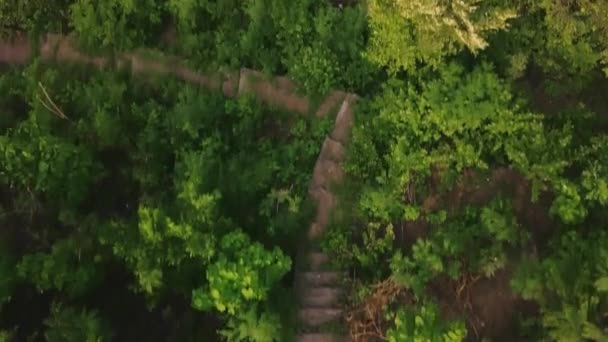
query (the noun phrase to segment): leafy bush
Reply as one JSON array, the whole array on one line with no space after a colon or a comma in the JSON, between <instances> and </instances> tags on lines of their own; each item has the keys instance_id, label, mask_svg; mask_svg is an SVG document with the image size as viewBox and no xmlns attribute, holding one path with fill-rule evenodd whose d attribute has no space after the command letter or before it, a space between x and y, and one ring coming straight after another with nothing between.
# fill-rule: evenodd
<instances>
[{"instance_id":1,"label":"leafy bush","mask_svg":"<svg viewBox=\"0 0 608 342\"><path fill-rule=\"evenodd\" d=\"M490 1L464 1L449 3L439 3L435 1L413 1L373 0L368 3L369 20L372 27L372 34L367 54L369 59L382 66L386 66L393 72L403 69L411 69L415 67L417 62L423 62L438 67L444 56L456 53L464 46L474 53L489 45L484 38L490 32L505 28L509 20L516 16L515 12L506 5L502 6L497 6Z\"/></svg>"},{"instance_id":2,"label":"leafy bush","mask_svg":"<svg viewBox=\"0 0 608 342\"><path fill-rule=\"evenodd\" d=\"M87 149L57 138L41 129L33 119L21 124L16 130L8 132L6 136L0 137L0 150L3 166L0 172L0 179L3 183L48 194L52 198L60 205L64 204L69 207L75 207L86 198L89 185L93 183L98 166ZM73 184L66 191L63 184ZM36 136L36 140L31 139Z\"/></svg>"},{"instance_id":3,"label":"leafy bush","mask_svg":"<svg viewBox=\"0 0 608 342\"><path fill-rule=\"evenodd\" d=\"M439 318L437 307L432 304L425 304L415 310L401 309L397 310L396 313L388 315L393 317L393 326L387 330L387 337L388 341L393 342L410 340L415 341L444 342L456 342L463 341L468 333L462 322L456 322L449 324L444 324Z\"/></svg>"},{"instance_id":4,"label":"leafy bush","mask_svg":"<svg viewBox=\"0 0 608 342\"><path fill-rule=\"evenodd\" d=\"M265 312L260 315L259 316L254 308L230 318L226 324L226 328L219 333L230 342L235 341L270 342L275 341L279 341L280 331L279 319L275 315Z\"/></svg>"},{"instance_id":5,"label":"leafy bush","mask_svg":"<svg viewBox=\"0 0 608 342\"><path fill-rule=\"evenodd\" d=\"M143 295L150 307L158 307L171 298L181 298L191 302L194 309L216 312L224 321L239 324L252 320L240 315L264 305L291 267L291 261L284 249L294 248L285 238L298 235L309 206L304 200L312 168L332 121L316 121L264 108L250 97L230 101L217 94L204 93L192 87L172 84L137 83L126 74L104 72L85 75L75 68L72 79L64 75L65 70L34 64L25 71L25 86L20 95L33 105L0 136L1 147L0 183L4 190L18 193L21 202L1 199L7 214L1 217L21 220L27 225L22 231L29 240L18 255L17 274L9 273L10 277L32 285L47 296L85 300L103 289L106 266L110 275L115 274L117 265L132 277L132 284L120 283ZM37 84L44 84L53 102L66 113L66 118L57 117L36 100L41 91ZM272 309L256 319L269 322L277 313ZM78 319L67 314L56 319ZM69 81L62 86L58 82L63 76Z\"/></svg>"},{"instance_id":6,"label":"leafy bush","mask_svg":"<svg viewBox=\"0 0 608 342\"><path fill-rule=\"evenodd\" d=\"M310 94L327 94L335 86L335 82L339 79L338 74L339 70L337 64L335 56L326 47L320 46L315 46L311 47L304 47L297 55L294 62L291 63L290 74L306 92Z\"/></svg>"},{"instance_id":7,"label":"leafy bush","mask_svg":"<svg viewBox=\"0 0 608 342\"><path fill-rule=\"evenodd\" d=\"M602 231L586 237L575 231L567 231L552 243L552 253L540 260L531 259L523 262L512 282L512 287L527 299L534 300L540 304L542 316L541 323L550 339L560 341L605 340L608 336L602 330L602 324L608 303L608 252L607 235Z\"/></svg>"},{"instance_id":8,"label":"leafy bush","mask_svg":"<svg viewBox=\"0 0 608 342\"><path fill-rule=\"evenodd\" d=\"M396 253L391 260L391 270L396 281L407 288L412 289L417 296L424 296L424 290L428 282L441 274L445 274L455 279L466 273L482 274L487 277L492 277L496 271L502 269L508 262L510 252L522 247L528 238L525 231L521 231L506 200L496 199L481 209L469 207L464 209L460 216L448 218L439 224L429 237L417 240L413 246L410 255L405 256L401 253Z\"/></svg>"},{"instance_id":9,"label":"leafy bush","mask_svg":"<svg viewBox=\"0 0 608 342\"><path fill-rule=\"evenodd\" d=\"M162 12L163 6L153 0L115 0L104 2L98 2L87 0L78 0L70 5L71 24L84 46L91 49L96 48L112 48L121 50L134 47L136 45L150 40L150 35L156 33L155 26L161 23Z\"/></svg>"},{"instance_id":10,"label":"leafy bush","mask_svg":"<svg viewBox=\"0 0 608 342\"><path fill-rule=\"evenodd\" d=\"M94 342L111 341L111 335L97 316L95 312L84 310L80 311L72 307L65 307L59 304L53 304L51 308L51 315L45 322L47 329L45 333L45 339L52 342L59 341L74 342L79 341Z\"/></svg>"},{"instance_id":11,"label":"leafy bush","mask_svg":"<svg viewBox=\"0 0 608 342\"><path fill-rule=\"evenodd\" d=\"M16 0L3 0L0 5L0 36L9 36L15 33L15 30L30 32L37 35L46 33L48 31L61 31L67 28L67 24L68 20L65 9L73 0L39 0L24 2Z\"/></svg>"},{"instance_id":12,"label":"leafy bush","mask_svg":"<svg viewBox=\"0 0 608 342\"><path fill-rule=\"evenodd\" d=\"M19 276L24 280L28 280L36 285L40 291L47 291L52 289L66 292L69 296L82 296L90 289L99 282L103 275L102 267L100 267L101 256L86 255L90 253L87 246L93 242L85 237L76 237L72 239L59 240L55 242L50 253L38 253L25 255L17 266Z\"/></svg>"},{"instance_id":13,"label":"leafy bush","mask_svg":"<svg viewBox=\"0 0 608 342\"><path fill-rule=\"evenodd\" d=\"M197 289L193 290L193 304L196 309L204 310L214 306L219 312L226 312L230 315L245 312L252 304L266 300L270 290L285 274L291 267L291 261L277 248L272 251L265 251L260 244L252 244L248 237L241 232L232 232L223 237L219 247L219 256L215 262L210 265L207 271L208 291Z\"/></svg>"}]
</instances>

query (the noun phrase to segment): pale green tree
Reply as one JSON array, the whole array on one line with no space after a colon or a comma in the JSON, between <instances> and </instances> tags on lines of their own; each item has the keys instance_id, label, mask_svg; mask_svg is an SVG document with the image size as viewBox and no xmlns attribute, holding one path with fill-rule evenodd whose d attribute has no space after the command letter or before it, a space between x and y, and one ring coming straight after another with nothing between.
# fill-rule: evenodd
<instances>
[{"instance_id":1,"label":"pale green tree","mask_svg":"<svg viewBox=\"0 0 608 342\"><path fill-rule=\"evenodd\" d=\"M387 66L394 71L411 68L418 62L424 62L433 65L438 65L444 55L452 54L466 48L474 53L484 49L488 45L485 36L490 32L506 28L510 19L516 17L516 12L508 7L489 5L490 1L464 0L370 0L368 4L368 12L371 34L367 55L371 61L383 66Z\"/></svg>"}]
</instances>

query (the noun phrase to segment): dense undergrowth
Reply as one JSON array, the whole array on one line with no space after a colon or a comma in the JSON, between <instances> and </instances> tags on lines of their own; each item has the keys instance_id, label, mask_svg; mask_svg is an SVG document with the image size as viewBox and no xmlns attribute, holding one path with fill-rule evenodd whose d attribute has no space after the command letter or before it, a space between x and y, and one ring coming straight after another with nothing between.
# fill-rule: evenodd
<instances>
[{"instance_id":1,"label":"dense undergrowth","mask_svg":"<svg viewBox=\"0 0 608 342\"><path fill-rule=\"evenodd\" d=\"M309 216L305 193L311 170L330 122L314 121L262 107L251 96L232 100L181 83L131 79L128 74L52 67L35 63L25 69L8 71L1 78L7 109L0 140L2 195L3 253L14 257L3 258L2 323L15 325L18 337L30 334L17 318L26 316L37 301L50 301L49 317L44 319L44 337L49 340L91 340L111 338L114 310L134 310L130 315L140 315L147 307L163 310L164 329L175 329L179 335L154 336L151 330L149 338L182 340L186 338L201 339L201 335L188 336L187 329L213 330L194 320L191 327L178 328L189 302L193 310L218 312L229 318L227 334L242 334L240 324L264 336L280 336L278 319L289 315L266 299L270 296L289 296L289 282L282 286L280 281L290 270L296 241ZM123 308L119 301L108 307L97 302L99 296L122 295L127 285L133 292L127 300L145 299L139 308ZM133 332L118 330L116 338L124 338ZM139 335L149 328L135 323ZM123 272L122 280L110 280ZM29 323L37 329L33 317Z\"/></svg>"},{"instance_id":2,"label":"dense undergrowth","mask_svg":"<svg viewBox=\"0 0 608 342\"><path fill-rule=\"evenodd\" d=\"M87 0L18 1L0 0L0 32L7 40L16 31L26 31L34 40L47 32L72 33L84 51L109 55L136 49L181 56L193 68L212 71L249 67L293 78L304 93L316 98L337 87L360 94L346 165L347 179L339 191L340 206L323 244L341 267L350 270L348 328L360 340L419 341L501 340L508 341L608 341L608 102L605 95L608 90L608 4L600 1L372 0L342 4L319 0L216 0L194 1L116 0L96 2ZM72 66L51 66L35 61L22 68L2 66L0 77L0 323L0 341L45 339L51 341L145 340L205 341L215 339L217 330L229 340L282 341L292 338L290 278L296 242L309 221L306 188L321 142L331 123L311 121L262 106L250 97L232 100L175 81Z\"/></svg>"}]
</instances>

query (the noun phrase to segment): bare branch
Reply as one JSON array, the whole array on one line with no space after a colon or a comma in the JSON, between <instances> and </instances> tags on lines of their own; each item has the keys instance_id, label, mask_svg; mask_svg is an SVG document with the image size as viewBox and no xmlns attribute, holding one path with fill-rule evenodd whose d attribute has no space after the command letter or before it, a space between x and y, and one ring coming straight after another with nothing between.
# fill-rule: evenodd
<instances>
[{"instance_id":1,"label":"bare branch","mask_svg":"<svg viewBox=\"0 0 608 342\"><path fill-rule=\"evenodd\" d=\"M61 110L50 97L41 82L38 82L38 84L46 98L50 104L53 108L50 108L38 95L37 98L43 105L46 108L62 119L69 120L69 119Z\"/></svg>"}]
</instances>

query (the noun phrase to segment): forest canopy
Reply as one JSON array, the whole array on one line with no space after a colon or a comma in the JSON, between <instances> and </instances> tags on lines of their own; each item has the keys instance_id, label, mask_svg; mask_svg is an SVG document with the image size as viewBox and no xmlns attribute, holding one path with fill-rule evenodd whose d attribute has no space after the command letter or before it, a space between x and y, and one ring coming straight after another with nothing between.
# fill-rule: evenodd
<instances>
[{"instance_id":1,"label":"forest canopy","mask_svg":"<svg viewBox=\"0 0 608 342\"><path fill-rule=\"evenodd\" d=\"M133 53L185 65L188 70L226 73L248 68L293 79L297 94L316 104L337 89L359 95L346 154L344 182L334 188L340 203L320 244L342 274L345 315L336 331L357 341L608 341L608 97L608 2L591 0L246 0L32 0L0 0L0 111L0 341L292 341L300 331L295 316L294 261L315 207L307 195L315 164L335 117L317 118L266 104L251 94L233 97L166 75L90 65L46 60L37 49L50 33L69 38L81 53L111 60ZM15 64L9 45L27 41L31 56Z\"/></svg>"}]
</instances>

